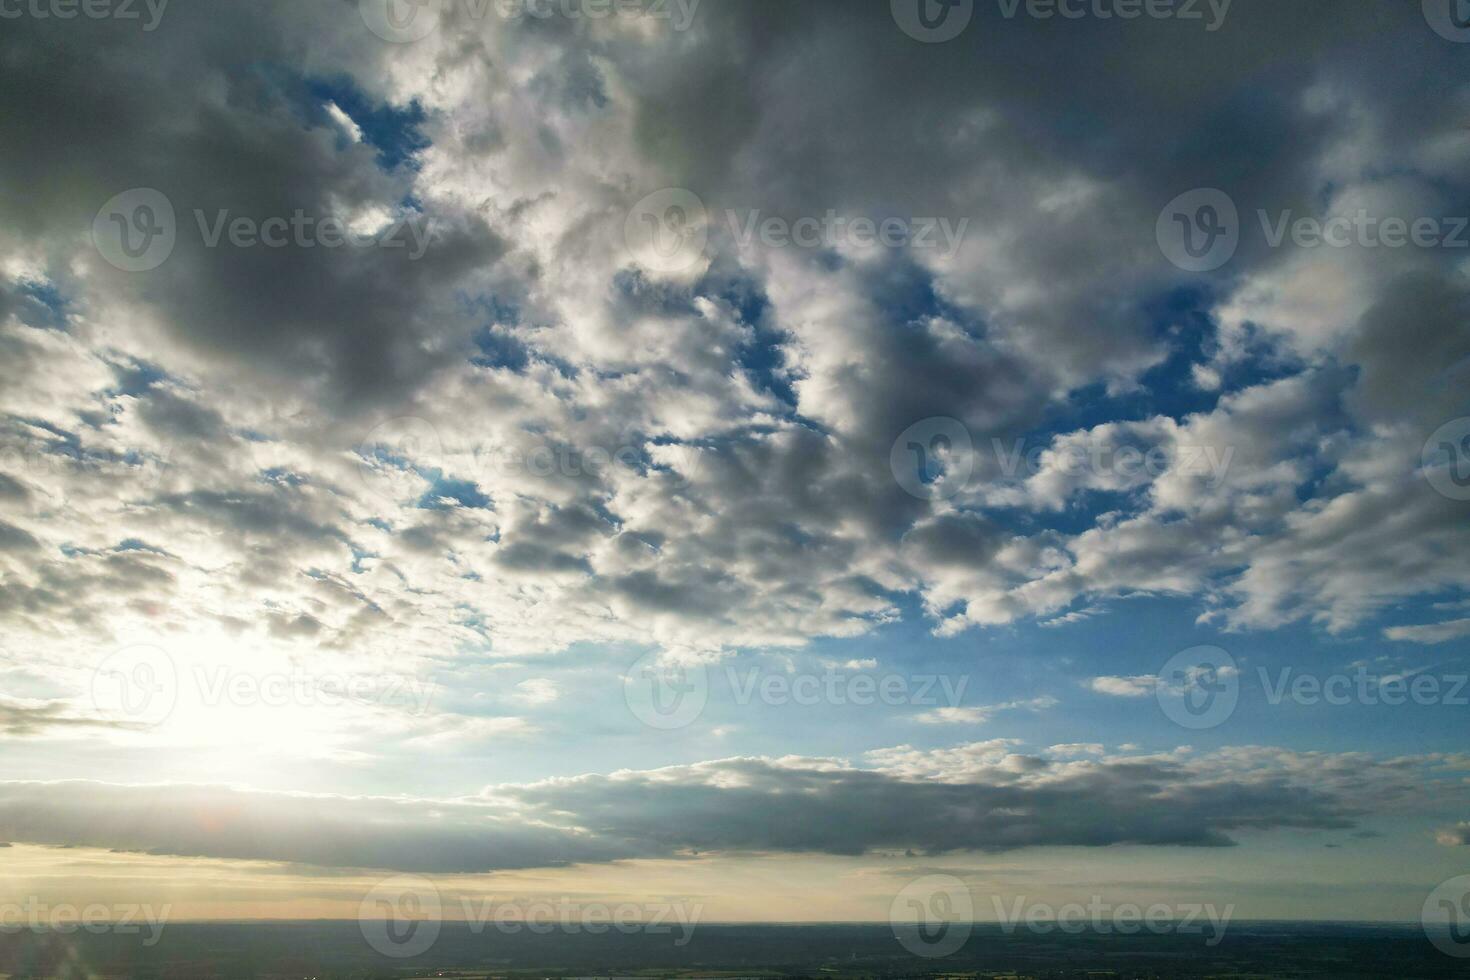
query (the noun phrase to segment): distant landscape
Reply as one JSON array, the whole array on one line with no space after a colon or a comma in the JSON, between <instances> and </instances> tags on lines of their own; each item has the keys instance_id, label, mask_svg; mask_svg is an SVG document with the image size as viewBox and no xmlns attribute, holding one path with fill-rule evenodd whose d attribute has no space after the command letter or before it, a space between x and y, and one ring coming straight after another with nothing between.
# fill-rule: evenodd
<instances>
[{"instance_id":1,"label":"distant landscape","mask_svg":"<svg viewBox=\"0 0 1470 980\"><path fill-rule=\"evenodd\" d=\"M701 926L688 944L678 948L668 935L509 935L446 923L430 955L399 961L374 953L353 921L279 924L184 924L173 926L152 950L118 936L0 936L0 976L7 980L287 980L384 980L530 978L940 977L1069 980L1074 978L1258 980L1313 977L1340 980L1374 977L1413 980L1466 976L1464 965L1435 951L1417 926L1303 923L1238 923L1217 947L1207 948L1199 935L1037 935L1020 929L1008 935L996 926L978 926L962 950L941 959L928 959L906 952L887 925Z\"/></svg>"}]
</instances>

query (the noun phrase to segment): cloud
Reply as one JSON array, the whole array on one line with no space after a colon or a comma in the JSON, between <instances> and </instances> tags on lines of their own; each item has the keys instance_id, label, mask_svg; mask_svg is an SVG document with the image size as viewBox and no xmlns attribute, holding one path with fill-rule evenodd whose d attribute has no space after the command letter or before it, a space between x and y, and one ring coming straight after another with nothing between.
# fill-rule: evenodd
<instances>
[{"instance_id":1,"label":"cloud","mask_svg":"<svg viewBox=\"0 0 1470 980\"><path fill-rule=\"evenodd\" d=\"M984 706L964 707L955 706L937 708L922 714L917 718L920 722L928 724L981 724L987 722L996 714L1002 712L1020 710L1041 711L1056 706L1059 702L1054 698L1047 696L1037 698Z\"/></svg>"},{"instance_id":2,"label":"cloud","mask_svg":"<svg viewBox=\"0 0 1470 980\"><path fill-rule=\"evenodd\" d=\"M1437 830L1435 836L1436 842L1442 846L1453 847L1470 845L1470 822L1460 822L1460 823Z\"/></svg>"},{"instance_id":3,"label":"cloud","mask_svg":"<svg viewBox=\"0 0 1470 980\"><path fill-rule=\"evenodd\" d=\"M1089 686L1094 692L1119 697L1143 697L1153 693L1158 683L1158 678L1153 675L1139 675L1130 677L1108 676L1092 678Z\"/></svg>"},{"instance_id":4,"label":"cloud","mask_svg":"<svg viewBox=\"0 0 1470 980\"><path fill-rule=\"evenodd\" d=\"M930 47L904 37L883 5L708 5L674 44L647 23L453 17L417 45L384 44L347 5L276 2L171 9L167 30L96 36L53 19L21 18L0 39L12 89L30 93L0 124L0 184L31 189L0 203L0 615L8 632L78 661L115 636L222 618L273 634L303 654L363 645L509 656L631 642L702 655L858 636L895 621L913 598L943 635L1034 619L1060 626L1130 594L1172 595L1231 628L1304 621L1343 632L1401 602L1470 588L1463 507L1432 492L1417 469L1427 433L1464 412L1466 288L1451 250L1273 249L1251 240L1210 290L1166 264L1151 239L1160 207L1182 187L1227 186L1245 214L1320 204L1325 213L1439 213L1463 198L1468 150L1431 82L1454 72L1456 53L1426 30L1417 10L1234 13L1220 32L1194 35L1141 19L1107 45L982 13L968 42ZM784 216L975 218L954 251L838 242L819 250L740 244L719 218L729 211ZM624 237L630 210L649 192L680 185L698 194L713 217L708 250L686 275L642 267ZM173 202L179 233L169 260L147 274L118 271L81 235L112 196L152 186ZM364 226L387 220L433 227L427 250L211 244L203 230L219 217L289 220L298 215ZM941 415L963 424L977 447L970 485L946 500L916 499L894 480L889 450L912 424ZM1159 470L1069 466L1077 451L1109 458L1156 449ZM1183 402L1160 389L1177 366L1218 383ZM1003 451L1019 442L1038 451L1035 472L1008 472ZM1228 99L1246 76L1273 98ZM152 541L163 555L119 555L127 540ZM1028 64L1068 66L1039 84ZM707 92L730 96L712 115Z\"/></svg>"},{"instance_id":5,"label":"cloud","mask_svg":"<svg viewBox=\"0 0 1470 980\"><path fill-rule=\"evenodd\" d=\"M1103 755L1106 751L1105 746L1099 743L1067 743L1049 746L1045 753L1051 757L1063 758L1071 756Z\"/></svg>"},{"instance_id":6,"label":"cloud","mask_svg":"<svg viewBox=\"0 0 1470 980\"><path fill-rule=\"evenodd\" d=\"M1385 638L1396 641L1426 644L1438 644L1470 635L1470 617L1437 623L1413 626L1390 627L1383 630Z\"/></svg>"},{"instance_id":7,"label":"cloud","mask_svg":"<svg viewBox=\"0 0 1470 980\"><path fill-rule=\"evenodd\" d=\"M555 683L545 678L533 678L520 682L517 686L517 693L512 697L529 705L541 705L555 702L561 695Z\"/></svg>"},{"instance_id":8,"label":"cloud","mask_svg":"<svg viewBox=\"0 0 1470 980\"><path fill-rule=\"evenodd\" d=\"M1431 790L1454 796L1438 756L1380 761L1361 754L1294 753L1272 748L1233 749L1202 756L1024 755L1002 740L931 751L900 747L870 754L866 769L839 760L735 758L674 767L493 786L476 798L396 799L266 793L205 786L123 786L94 783L0 783L0 837L19 843L113 848L154 853L429 872L478 872L633 858L675 858L694 851L860 854L880 848L931 854L1054 846L1231 846L1241 834L1272 829L1345 830L1363 816L1404 810Z\"/></svg>"},{"instance_id":9,"label":"cloud","mask_svg":"<svg viewBox=\"0 0 1470 980\"><path fill-rule=\"evenodd\" d=\"M66 781L62 783L9 783L0 788L0 825L13 842L106 848L160 854L293 862L328 867L358 867L443 872L556 866L576 860L606 861L632 855L628 849L584 839L566 830L533 825L507 807L491 808L474 802L402 800L260 793L216 787L166 786L124 786Z\"/></svg>"},{"instance_id":10,"label":"cloud","mask_svg":"<svg viewBox=\"0 0 1470 980\"><path fill-rule=\"evenodd\" d=\"M876 658L863 658L859 659L850 659L843 661L832 659L825 659L820 662L824 668L830 670L867 671L877 670L879 663Z\"/></svg>"},{"instance_id":11,"label":"cloud","mask_svg":"<svg viewBox=\"0 0 1470 980\"><path fill-rule=\"evenodd\" d=\"M69 703L17 699L0 695L0 735L22 738L53 735L90 729L109 730L127 730L136 726L99 717L89 717L76 713Z\"/></svg>"}]
</instances>

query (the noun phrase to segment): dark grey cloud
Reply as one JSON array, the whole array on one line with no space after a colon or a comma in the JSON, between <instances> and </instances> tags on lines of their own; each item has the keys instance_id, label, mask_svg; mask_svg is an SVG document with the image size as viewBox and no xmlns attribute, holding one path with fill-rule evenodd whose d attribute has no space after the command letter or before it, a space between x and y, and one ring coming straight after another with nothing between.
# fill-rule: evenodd
<instances>
[{"instance_id":1,"label":"dark grey cloud","mask_svg":"<svg viewBox=\"0 0 1470 980\"><path fill-rule=\"evenodd\" d=\"M858 855L877 848L901 848L934 854L955 851L1004 851L1033 846L1175 845L1212 847L1233 845L1232 831L1288 827L1325 829L1351 826L1353 811L1349 803L1281 777L1205 783L1187 763L1116 762L1059 773L1054 783L1016 777L1021 773L989 773L983 782L910 781L875 771L786 768L761 760L733 760L681 770L594 776L530 787L515 798L577 815L578 824L615 839L654 840L667 849L782 851ZM1053 768L1047 760L1036 760L1033 775Z\"/></svg>"},{"instance_id":2,"label":"dark grey cloud","mask_svg":"<svg viewBox=\"0 0 1470 980\"><path fill-rule=\"evenodd\" d=\"M13 842L96 847L161 854L292 862L329 867L357 867L442 872L555 866L581 860L604 861L628 855L627 849L609 849L607 842L585 841L563 830L534 826L481 806L439 801L437 819L424 804L382 799L277 795L208 787L168 786L121 786L93 783L10 783L0 790L0 825Z\"/></svg>"},{"instance_id":3,"label":"dark grey cloud","mask_svg":"<svg viewBox=\"0 0 1470 980\"><path fill-rule=\"evenodd\" d=\"M22 738L69 733L90 729L107 730L126 730L131 727L128 723L76 714L70 705L60 702L32 702L0 697L0 734L13 738Z\"/></svg>"},{"instance_id":4,"label":"dark grey cloud","mask_svg":"<svg viewBox=\"0 0 1470 980\"><path fill-rule=\"evenodd\" d=\"M24 485L14 478L4 474L0 474L0 500L23 502L29 497L29 492Z\"/></svg>"},{"instance_id":5,"label":"dark grey cloud","mask_svg":"<svg viewBox=\"0 0 1470 980\"><path fill-rule=\"evenodd\" d=\"M26 530L4 522L0 522L0 550L9 551L19 551L36 550L40 549L40 544L36 538Z\"/></svg>"},{"instance_id":6,"label":"dark grey cloud","mask_svg":"<svg viewBox=\"0 0 1470 980\"><path fill-rule=\"evenodd\" d=\"M314 73L331 79L344 66L327 61L315 66L305 50L312 31L346 22L347 4L332 4L294 13L283 3L246 10L224 3L171 10L158 32L144 33L120 21L79 24L53 19L12 19L1 41L11 107L0 124L0 183L32 191L6 200L5 215L23 241L49 252L62 246L56 235L85 231L104 201L134 187L150 187L167 196L176 210L178 243L169 261L144 279L99 265L97 272L115 298L129 297L156 313L168 339L203 357L224 361L279 389L307 385L340 411L389 402L408 396L464 342L474 322L456 315L450 293L470 272L492 266L505 247L482 221L469 214L423 215L436 225L434 244L415 262L406 248L239 247L206 247L207 229L225 212L228 220L351 215L369 207L396 209L411 192L411 171L387 172L372 145L345 143L308 87ZM84 60L94 67L85 73L69 69Z\"/></svg>"},{"instance_id":7,"label":"dark grey cloud","mask_svg":"<svg viewBox=\"0 0 1470 980\"><path fill-rule=\"evenodd\" d=\"M1296 756L1276 750L1201 757L1114 757L1094 762L1061 762L981 745L953 750L968 762L960 769L905 748L887 754L900 768L855 769L824 760L731 759L645 772L630 771L491 788L480 799L399 800L272 794L200 786L126 786L80 783L0 783L0 835L15 842L114 848L155 853L430 872L477 872L646 857L671 858L694 851L859 854L881 849L926 853L1006 851L1043 846L1232 846L1242 834L1278 829L1335 830L1351 828L1360 817L1403 809L1436 777L1433 758L1381 762L1362 756ZM946 770L917 778L901 768L937 764Z\"/></svg>"}]
</instances>

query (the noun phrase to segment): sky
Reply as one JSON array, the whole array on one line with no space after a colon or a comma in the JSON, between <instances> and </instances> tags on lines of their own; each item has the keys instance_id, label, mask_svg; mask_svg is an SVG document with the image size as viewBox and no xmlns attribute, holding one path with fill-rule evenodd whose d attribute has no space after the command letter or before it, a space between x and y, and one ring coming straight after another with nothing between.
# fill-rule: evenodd
<instances>
[{"instance_id":1,"label":"sky","mask_svg":"<svg viewBox=\"0 0 1470 980\"><path fill-rule=\"evenodd\" d=\"M697 907L706 921L890 921L907 888L962 887L980 920L1013 902L1209 903L1249 918L1417 921L1436 887L1470 872L1470 230L1470 32L1452 3L795 0L288 0L126 3L0 0L0 843L0 905L149 903L181 919L352 918L385 881L432 889L454 916L487 897Z\"/></svg>"}]
</instances>

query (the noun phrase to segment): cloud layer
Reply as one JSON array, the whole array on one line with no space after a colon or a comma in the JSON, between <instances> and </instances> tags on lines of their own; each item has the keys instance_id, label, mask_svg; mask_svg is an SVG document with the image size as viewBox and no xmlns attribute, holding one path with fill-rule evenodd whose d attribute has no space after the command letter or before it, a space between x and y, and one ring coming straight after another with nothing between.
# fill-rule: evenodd
<instances>
[{"instance_id":1,"label":"cloud layer","mask_svg":"<svg viewBox=\"0 0 1470 980\"><path fill-rule=\"evenodd\" d=\"M480 796L450 800L396 799L265 793L208 786L125 786L85 782L0 784L0 837L18 843L106 848L162 854L437 873L468 873L640 858L681 858L705 852L825 853L1001 851L1050 846L1231 846L1241 835L1274 830L1338 830L1401 813L1427 791L1449 800L1464 791L1450 782L1467 760L1435 756L1382 760L1359 754L1296 753L1270 748L1238 748L1205 755L1111 755L1071 746L1027 754L1005 739L930 751L901 747L871 753L863 768L841 760L736 758L648 771L631 771L492 787Z\"/></svg>"},{"instance_id":2,"label":"cloud layer","mask_svg":"<svg viewBox=\"0 0 1470 980\"><path fill-rule=\"evenodd\" d=\"M1466 279L1453 249L1269 248L1253 214L1463 214L1470 140L1439 93L1455 52L1411 11L1347 11L1308 1L1287 10L1237 6L1218 32L1165 22L1081 23L1060 34L1035 21L980 18L961 44L916 44L878 6L703 4L685 31L652 17L479 19L457 5L428 38L394 45L368 31L354 4L198 4L170 9L158 30L28 19L9 24L0 48L17 104L0 125L0 183L29 190L0 204L0 611L9 632L75 651L133 630L181 630L205 620L310 647L544 652L582 641L632 641L697 652L855 635L892 619L906 596L918 596L939 631L995 626L1137 593L1181 594L1226 625L1269 627L1305 618L1344 631L1402 600L1470 588L1464 503L1436 493L1418 471L1425 437L1466 411ZM959 249L743 245L712 219L708 251L690 271L642 266L624 239L629 211L646 193L687 186L713 215L972 218ZM1160 206L1192 186L1226 186L1245 214L1240 255L1216 277L1187 277L1165 261L1151 238ZM429 249L211 246L196 214L263 221L302 214L370 229L412 219L435 229ZM167 263L132 275L103 262L86 234L102 202L135 186L161 190L178 212L178 241ZM904 429L933 416L958 420L977 447L969 484L946 500L916 500L895 481L889 452ZM1112 461L1123 448L1155 453L1155 470L1068 466L1074 454ZM1008 473L1003 449L1021 440L1037 465ZM1460 635L1455 622L1390 636L1416 641ZM1138 411L1139 392L1177 408Z\"/></svg>"}]
</instances>

